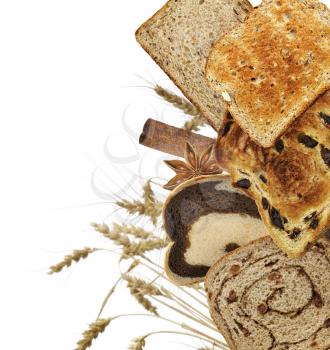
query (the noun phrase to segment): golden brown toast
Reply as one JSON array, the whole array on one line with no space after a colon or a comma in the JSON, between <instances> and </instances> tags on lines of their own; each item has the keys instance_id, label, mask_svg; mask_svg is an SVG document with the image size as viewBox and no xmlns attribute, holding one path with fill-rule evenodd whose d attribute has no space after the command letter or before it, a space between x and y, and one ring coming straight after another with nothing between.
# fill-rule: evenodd
<instances>
[{"instance_id":1,"label":"golden brown toast","mask_svg":"<svg viewBox=\"0 0 330 350\"><path fill-rule=\"evenodd\" d=\"M265 0L259 8L255 9L244 23L220 39L211 51L207 63L206 74L210 84L217 92L221 92L228 103L229 109L234 119L251 138L263 147L269 147L273 145L278 137L285 132L289 125L313 103L318 96L330 88L330 11L326 6L317 1L309 0Z\"/></svg>"}]
</instances>

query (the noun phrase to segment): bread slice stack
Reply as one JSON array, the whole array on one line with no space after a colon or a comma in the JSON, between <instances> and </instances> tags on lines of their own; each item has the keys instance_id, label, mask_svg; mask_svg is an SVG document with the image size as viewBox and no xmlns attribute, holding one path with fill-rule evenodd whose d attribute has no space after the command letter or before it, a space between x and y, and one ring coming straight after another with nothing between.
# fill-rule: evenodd
<instances>
[{"instance_id":1,"label":"bread slice stack","mask_svg":"<svg viewBox=\"0 0 330 350\"><path fill-rule=\"evenodd\" d=\"M205 78L205 67L207 58L214 41L233 28L241 23L253 8L247 0L171 0L136 31L136 38L141 45L181 90L186 97L196 106L216 130L220 127L222 119L226 112L226 108L221 95L209 87Z\"/></svg>"},{"instance_id":2,"label":"bread slice stack","mask_svg":"<svg viewBox=\"0 0 330 350\"><path fill-rule=\"evenodd\" d=\"M292 257L301 255L309 243L314 241L330 228L330 130L329 126L330 90L330 11L324 4L313 0L264 0L258 9L254 10L244 23L220 39L213 48L208 59L206 74L211 86L226 97L230 114L222 125L216 150L219 165L228 169L236 186L243 189L255 200L269 233L280 248Z\"/></svg>"},{"instance_id":3,"label":"bread slice stack","mask_svg":"<svg viewBox=\"0 0 330 350\"><path fill-rule=\"evenodd\" d=\"M137 39L216 129L221 125L215 147L215 157L220 167L228 170L234 187L248 195L255 203L269 235L225 254L214 264L213 248L218 244L218 236L208 234L213 225L202 218L222 213L217 209L209 212L209 191L200 190L206 185L203 181L196 187L184 184L188 192L171 193L164 212L165 229L172 240L166 254L165 268L170 278L180 284L197 282L207 273L205 282L212 318L226 339L231 350L330 350L330 241L320 237L324 235L330 237L330 10L318 0L263 0L258 9L232 0L178 0L170 1L137 31ZM213 190L213 197L223 209L232 199L240 206L240 201L231 196L219 196ZM235 235L225 224L222 239L229 242ZM198 234L197 246L192 246L195 230ZM202 258L209 258L205 264L200 260L202 251ZM191 198L194 204L186 203ZM202 222L198 230L193 229ZM202 240L207 237L207 244Z\"/></svg>"},{"instance_id":4,"label":"bread slice stack","mask_svg":"<svg viewBox=\"0 0 330 350\"><path fill-rule=\"evenodd\" d=\"M310 246L305 255L298 259L291 259L276 247L271 238L262 238L223 257L210 270L206 279L206 289L212 317L224 336L231 350L329 350L330 340L330 245L328 241L320 240L314 246Z\"/></svg>"}]
</instances>

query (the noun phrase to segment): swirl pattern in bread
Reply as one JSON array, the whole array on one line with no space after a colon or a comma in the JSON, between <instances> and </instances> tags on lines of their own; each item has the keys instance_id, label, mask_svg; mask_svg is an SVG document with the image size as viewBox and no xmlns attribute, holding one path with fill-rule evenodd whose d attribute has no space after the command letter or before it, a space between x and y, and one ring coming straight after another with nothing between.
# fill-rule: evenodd
<instances>
[{"instance_id":1,"label":"swirl pattern in bread","mask_svg":"<svg viewBox=\"0 0 330 350\"><path fill-rule=\"evenodd\" d=\"M297 259L291 259L277 248L269 236L258 240L227 255L218 261L210 270L206 278L206 284L211 314L216 324L222 332L232 350L324 350L330 348L330 246L328 241L324 239L320 240L314 245L310 245L305 255Z\"/></svg>"}]
</instances>

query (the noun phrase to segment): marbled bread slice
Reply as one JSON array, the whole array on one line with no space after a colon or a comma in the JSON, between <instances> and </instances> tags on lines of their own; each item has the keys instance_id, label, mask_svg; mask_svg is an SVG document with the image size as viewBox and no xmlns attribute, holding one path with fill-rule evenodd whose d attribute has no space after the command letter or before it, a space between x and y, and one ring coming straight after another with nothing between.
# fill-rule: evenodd
<instances>
[{"instance_id":1,"label":"marbled bread slice","mask_svg":"<svg viewBox=\"0 0 330 350\"><path fill-rule=\"evenodd\" d=\"M226 110L221 94L214 92L208 85L205 78L205 66L209 51L213 43L226 32L241 23L253 8L247 0L171 0L136 31L136 38L140 44L181 90L186 97L196 106L214 128L218 130Z\"/></svg>"},{"instance_id":2,"label":"marbled bread slice","mask_svg":"<svg viewBox=\"0 0 330 350\"><path fill-rule=\"evenodd\" d=\"M216 151L216 159L222 167L229 169L234 185L243 190L255 200L268 232L281 249L293 257L302 254L309 242L313 242L322 234L330 229L330 91L323 95L301 116L296 120L282 137L276 141L275 146L270 148L263 148L258 145L230 118L225 121L217 142Z\"/></svg>"},{"instance_id":3,"label":"marbled bread slice","mask_svg":"<svg viewBox=\"0 0 330 350\"><path fill-rule=\"evenodd\" d=\"M329 241L319 240L314 246L310 245L305 255L297 259L291 259L276 247L269 236L260 239L225 256L216 263L208 272L205 283L211 315L215 323L222 333L232 350L323 350L330 348L330 248Z\"/></svg>"},{"instance_id":4,"label":"marbled bread slice","mask_svg":"<svg viewBox=\"0 0 330 350\"><path fill-rule=\"evenodd\" d=\"M289 125L313 103L318 96L330 88L330 10L323 4L314 0L264 0L259 8L255 9L244 23L220 39L213 48L209 56L206 70L207 78L215 91L223 93L227 98L229 109L235 120L250 137L263 147L269 147L273 145L278 137L287 129Z\"/></svg>"},{"instance_id":5,"label":"marbled bread slice","mask_svg":"<svg viewBox=\"0 0 330 350\"><path fill-rule=\"evenodd\" d=\"M261 220L256 206L253 200L246 196L243 192L232 187L229 176L215 175L213 176L203 176L187 181L172 191L164 206L163 214L165 230L172 242L167 248L165 256L165 271L172 282L178 285L188 285L203 281L209 268L218 258L235 249L267 234L265 227Z\"/></svg>"}]
</instances>

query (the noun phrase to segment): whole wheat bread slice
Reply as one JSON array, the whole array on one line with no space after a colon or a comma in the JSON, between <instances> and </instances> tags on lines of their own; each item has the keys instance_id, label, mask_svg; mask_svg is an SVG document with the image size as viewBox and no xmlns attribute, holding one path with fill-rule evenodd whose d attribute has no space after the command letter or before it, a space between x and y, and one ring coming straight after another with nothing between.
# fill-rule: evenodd
<instances>
[{"instance_id":1,"label":"whole wheat bread slice","mask_svg":"<svg viewBox=\"0 0 330 350\"><path fill-rule=\"evenodd\" d=\"M330 242L324 239L318 241L314 246L310 246L305 255L298 259L290 259L275 246L270 237L260 239L225 256L216 263L209 271L206 278L206 288L212 318L226 339L231 350L322 350L329 349L330 341Z\"/></svg>"},{"instance_id":2,"label":"whole wheat bread slice","mask_svg":"<svg viewBox=\"0 0 330 350\"><path fill-rule=\"evenodd\" d=\"M326 6L317 1L311 0L265 0L259 8L255 9L244 23L220 39L211 52L208 61L206 70L207 78L215 90L224 94L228 103L231 114L244 131L255 141L264 147L270 147L292 122L310 106L318 96L330 88L330 11Z\"/></svg>"},{"instance_id":3,"label":"whole wheat bread slice","mask_svg":"<svg viewBox=\"0 0 330 350\"><path fill-rule=\"evenodd\" d=\"M220 125L226 110L221 94L214 92L208 85L205 78L205 66L209 51L214 41L219 39L222 35L242 22L252 8L248 0L171 0L136 31L136 38L141 45L181 90L186 97L199 109L201 113L216 130Z\"/></svg>"}]
</instances>

